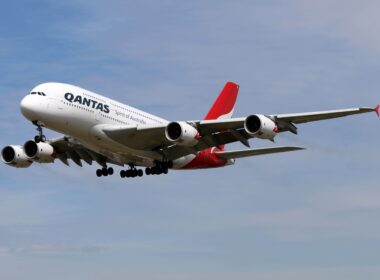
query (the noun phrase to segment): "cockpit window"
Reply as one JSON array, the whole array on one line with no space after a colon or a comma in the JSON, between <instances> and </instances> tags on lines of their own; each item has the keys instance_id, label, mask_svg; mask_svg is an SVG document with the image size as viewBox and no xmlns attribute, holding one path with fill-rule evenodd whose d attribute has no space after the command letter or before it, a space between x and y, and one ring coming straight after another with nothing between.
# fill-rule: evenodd
<instances>
[{"instance_id":1,"label":"cockpit window","mask_svg":"<svg viewBox=\"0 0 380 280\"><path fill-rule=\"evenodd\" d=\"M42 92L32 92L29 94L34 95L36 94L42 96L46 96L46 94Z\"/></svg>"}]
</instances>

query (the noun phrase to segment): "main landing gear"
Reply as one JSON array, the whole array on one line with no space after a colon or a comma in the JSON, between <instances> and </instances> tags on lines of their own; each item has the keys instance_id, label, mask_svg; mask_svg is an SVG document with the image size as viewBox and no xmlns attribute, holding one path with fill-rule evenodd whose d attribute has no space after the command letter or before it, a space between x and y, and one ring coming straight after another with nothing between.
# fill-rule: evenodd
<instances>
[{"instance_id":1,"label":"main landing gear","mask_svg":"<svg viewBox=\"0 0 380 280\"><path fill-rule=\"evenodd\" d=\"M98 169L96 172L97 177L112 175L114 174L114 171L112 167L106 168L108 167L103 167L102 169Z\"/></svg>"},{"instance_id":2,"label":"main landing gear","mask_svg":"<svg viewBox=\"0 0 380 280\"><path fill-rule=\"evenodd\" d=\"M35 142L37 143L42 142L46 142L46 137L43 133L42 123L41 123L38 121L34 121L33 124L37 126L38 135L34 137Z\"/></svg>"},{"instance_id":3,"label":"main landing gear","mask_svg":"<svg viewBox=\"0 0 380 280\"><path fill-rule=\"evenodd\" d=\"M146 175L155 175L168 174L168 170L173 167L173 163L170 161L168 162L155 162L155 166L151 167L147 167L145 170Z\"/></svg>"},{"instance_id":4,"label":"main landing gear","mask_svg":"<svg viewBox=\"0 0 380 280\"><path fill-rule=\"evenodd\" d=\"M168 174L168 170L173 167L173 163L171 161L167 162L162 162L156 161L154 166L152 167L148 167L144 170L146 175L155 175ZM130 178L141 177L145 174L142 169L137 169L134 164L130 164L128 170L121 170L120 173L120 177L123 178ZM104 166L103 168L99 169L95 172L98 177L113 175L115 170L111 167Z\"/></svg>"},{"instance_id":5,"label":"main landing gear","mask_svg":"<svg viewBox=\"0 0 380 280\"><path fill-rule=\"evenodd\" d=\"M169 162L161 162L155 161L155 166L151 167L147 167L145 170L145 175L155 175L168 174L168 170L173 167L173 163L171 161ZM137 169L134 165L130 165L130 169L126 170L121 170L120 173L120 177L123 178L128 178L143 177L144 173L142 169Z\"/></svg>"},{"instance_id":6,"label":"main landing gear","mask_svg":"<svg viewBox=\"0 0 380 280\"><path fill-rule=\"evenodd\" d=\"M130 169L126 170L121 170L120 173L120 177L123 178L129 178L142 177L143 175L143 170L141 169L135 169L137 168L133 165L130 165Z\"/></svg>"}]
</instances>

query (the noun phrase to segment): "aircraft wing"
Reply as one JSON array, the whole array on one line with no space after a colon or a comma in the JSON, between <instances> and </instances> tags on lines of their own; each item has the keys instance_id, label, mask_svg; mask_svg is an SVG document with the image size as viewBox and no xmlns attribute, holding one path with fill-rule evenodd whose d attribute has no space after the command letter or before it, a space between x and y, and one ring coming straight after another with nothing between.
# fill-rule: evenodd
<instances>
[{"instance_id":1,"label":"aircraft wing","mask_svg":"<svg viewBox=\"0 0 380 280\"><path fill-rule=\"evenodd\" d=\"M304 148L300 147L276 147L272 148L262 148L256 149L242 150L228 151L224 151L216 152L217 157L225 159L231 159L247 157L263 155L277 153L287 152L291 151L304 150Z\"/></svg>"},{"instance_id":2,"label":"aircraft wing","mask_svg":"<svg viewBox=\"0 0 380 280\"><path fill-rule=\"evenodd\" d=\"M134 149L139 150L154 150L160 147L174 145L165 136L165 131L167 124L151 124L147 125L134 125L130 126L128 125L124 126L114 125L102 125L98 126L97 130L104 132L107 136L116 142Z\"/></svg>"},{"instance_id":3,"label":"aircraft wing","mask_svg":"<svg viewBox=\"0 0 380 280\"><path fill-rule=\"evenodd\" d=\"M93 160L100 165L104 167L109 163L110 163L122 166L124 165L122 161L118 161L116 159L99 154L85 147L78 141L70 137L56 138L58 139L49 140L48 143L53 146L55 150L56 156L60 161L69 166L69 162L68 159L70 159L79 166L82 166L82 161L86 162L87 164L92 165Z\"/></svg>"},{"instance_id":4,"label":"aircraft wing","mask_svg":"<svg viewBox=\"0 0 380 280\"><path fill-rule=\"evenodd\" d=\"M367 108L351 108L353 109L334 110L328 111L310 112L306 113L286 114L274 115L273 117L278 120L289 122L296 124L298 124L310 122L330 119L342 117L352 115L373 112L379 109Z\"/></svg>"},{"instance_id":5,"label":"aircraft wing","mask_svg":"<svg viewBox=\"0 0 380 280\"><path fill-rule=\"evenodd\" d=\"M186 123L196 128L200 136L199 141L196 145L189 147L178 145L168 140L165 135L165 131L167 124L128 126L110 125L101 125L97 128L108 137L114 141L133 149L157 152L157 157L162 156L169 160L174 160L183 156L196 153L210 147L219 147L223 145L235 142L240 142L245 146L250 147L248 140L253 137L245 131L244 126L246 118L232 118L230 119L187 121ZM283 132L288 131L297 134L297 129L296 124L329 119L371 112L379 113L379 105L375 108L356 108L348 109L302 113L290 114L265 115L274 122L275 122L278 128L278 132Z\"/></svg>"},{"instance_id":6,"label":"aircraft wing","mask_svg":"<svg viewBox=\"0 0 380 280\"><path fill-rule=\"evenodd\" d=\"M224 145L238 141L243 141L248 146L248 139L252 137L242 129L243 121L239 127L238 125L236 130L231 129L227 129L222 124L219 129L207 132L202 130L200 125L198 129L202 136L198 143L194 147L189 147L178 145L168 140L165 135L167 124L130 126L102 125L96 130L101 130L105 135L114 141L127 147L138 150L151 151L156 152L159 159L163 156L170 161L190 154L194 154L207 148ZM197 125L193 122L186 122L195 126Z\"/></svg>"},{"instance_id":7,"label":"aircraft wing","mask_svg":"<svg viewBox=\"0 0 380 280\"><path fill-rule=\"evenodd\" d=\"M371 112L376 112L379 116L379 105L375 108L355 108L339 110L322 111L302 113L287 114L267 115L271 119L279 126L280 132L287 131L296 132L297 128L293 124L298 124L310 122L330 119ZM197 123L202 131L209 132L217 132L221 130L232 129L244 129L244 124L245 118L234 118L226 120L214 120L198 121Z\"/></svg>"}]
</instances>

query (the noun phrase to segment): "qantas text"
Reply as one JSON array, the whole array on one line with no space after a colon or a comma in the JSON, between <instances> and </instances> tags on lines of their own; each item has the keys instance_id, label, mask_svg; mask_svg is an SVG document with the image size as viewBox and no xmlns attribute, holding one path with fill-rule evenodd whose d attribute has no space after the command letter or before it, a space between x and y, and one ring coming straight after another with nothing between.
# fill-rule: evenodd
<instances>
[{"instance_id":1,"label":"qantas text","mask_svg":"<svg viewBox=\"0 0 380 280\"><path fill-rule=\"evenodd\" d=\"M70 93L66 93L64 97L65 97L65 99L71 103L78 103L85 106L90 107L94 109L99 110L103 112L108 114L110 112L109 107L109 106L95 100L80 96L80 95L75 96L74 94Z\"/></svg>"}]
</instances>

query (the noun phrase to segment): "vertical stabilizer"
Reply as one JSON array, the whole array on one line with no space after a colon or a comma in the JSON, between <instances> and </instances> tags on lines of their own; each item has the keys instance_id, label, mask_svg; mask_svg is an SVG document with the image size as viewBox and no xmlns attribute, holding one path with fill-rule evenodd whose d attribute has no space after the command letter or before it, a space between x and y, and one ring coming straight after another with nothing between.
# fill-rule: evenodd
<instances>
[{"instance_id":1,"label":"vertical stabilizer","mask_svg":"<svg viewBox=\"0 0 380 280\"><path fill-rule=\"evenodd\" d=\"M239 89L239 85L236 84L232 82L227 82L223 89L216 100L208 113L204 119L206 120L223 119L227 119L232 117Z\"/></svg>"}]
</instances>

